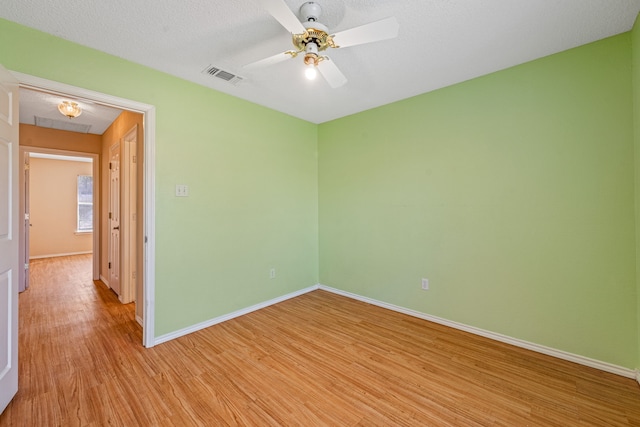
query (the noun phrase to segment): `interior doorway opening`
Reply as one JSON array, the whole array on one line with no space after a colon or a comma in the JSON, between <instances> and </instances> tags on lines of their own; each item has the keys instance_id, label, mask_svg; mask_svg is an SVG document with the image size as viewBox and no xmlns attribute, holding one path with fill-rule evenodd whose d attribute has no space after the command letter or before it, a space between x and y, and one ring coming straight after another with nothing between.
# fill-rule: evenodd
<instances>
[{"instance_id":1,"label":"interior doorway opening","mask_svg":"<svg viewBox=\"0 0 640 427\"><path fill-rule=\"evenodd\" d=\"M30 281L29 266L32 259L92 253L92 275L94 280L99 280L99 263L100 249L98 227L100 218L99 211L99 196L100 180L98 155L72 151L60 150L21 146L19 158L23 169L20 178L20 211L24 213L24 221L20 230L21 256L24 260L24 269L20 269L19 291L28 290Z\"/></svg>"},{"instance_id":2,"label":"interior doorway opening","mask_svg":"<svg viewBox=\"0 0 640 427\"><path fill-rule=\"evenodd\" d=\"M137 269L134 273L139 280L140 285L135 292L140 314L136 314L136 318L143 328L142 338L144 347L154 346L154 312L155 276L154 272L155 256L155 144L155 108L150 105L109 95L67 85L16 72L11 72L20 82L20 88L60 95L120 109L126 112L142 115L138 142L139 147L137 159L144 159L142 164L138 163L137 167L140 171L138 187L140 191L136 195L138 209L133 210L139 225L136 239L134 239ZM99 156L94 163L98 168L97 176L102 176L99 189L94 194L104 194L106 182L102 172L108 156ZM96 214L99 230L98 236L105 236L107 224L99 201ZM98 265L104 258L106 239L98 237L94 247L94 258L99 258ZM25 236L22 230L19 256L23 264L25 259ZM99 265L94 270L94 279L102 279L104 269ZM30 149L25 144L24 153ZM20 213L25 214L23 205Z\"/></svg>"}]
</instances>

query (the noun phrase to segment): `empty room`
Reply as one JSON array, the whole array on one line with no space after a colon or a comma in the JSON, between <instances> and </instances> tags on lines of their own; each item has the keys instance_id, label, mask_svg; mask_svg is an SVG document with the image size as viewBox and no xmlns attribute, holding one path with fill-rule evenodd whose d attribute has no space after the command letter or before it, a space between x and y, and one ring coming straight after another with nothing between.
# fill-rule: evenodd
<instances>
[{"instance_id":1,"label":"empty room","mask_svg":"<svg viewBox=\"0 0 640 427\"><path fill-rule=\"evenodd\" d=\"M60 3L8 0L0 8L0 182L0 425L556 425L640 425L640 92L640 0L341 1L248 0L179 4L170 1ZM57 98L51 112L66 123L91 125L93 108L111 108L135 118L136 122L91 138L107 138L122 151L76 147L93 155L93 240L88 248L29 261L22 152L33 145L53 155L66 146L31 140L33 114L20 95L28 89ZM64 98L84 112L63 117L56 106ZM128 164L123 160L131 128L137 140ZM127 175L137 183L112 192Z\"/></svg>"}]
</instances>

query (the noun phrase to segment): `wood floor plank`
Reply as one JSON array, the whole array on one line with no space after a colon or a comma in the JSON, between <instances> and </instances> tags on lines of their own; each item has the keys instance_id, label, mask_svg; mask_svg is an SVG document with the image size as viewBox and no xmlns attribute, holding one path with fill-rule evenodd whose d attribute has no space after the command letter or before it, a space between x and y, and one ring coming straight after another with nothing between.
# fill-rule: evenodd
<instances>
[{"instance_id":1,"label":"wood floor plank","mask_svg":"<svg viewBox=\"0 0 640 427\"><path fill-rule=\"evenodd\" d=\"M20 296L19 393L0 417L0 426L98 426L109 425L136 426L559 426L640 426L640 387L635 381L515 347L321 291L312 292L149 349L142 348L142 329L135 319L134 305L122 305L114 294L101 283L91 281L91 256L75 256L33 261L31 265L31 288Z\"/></svg>"}]
</instances>

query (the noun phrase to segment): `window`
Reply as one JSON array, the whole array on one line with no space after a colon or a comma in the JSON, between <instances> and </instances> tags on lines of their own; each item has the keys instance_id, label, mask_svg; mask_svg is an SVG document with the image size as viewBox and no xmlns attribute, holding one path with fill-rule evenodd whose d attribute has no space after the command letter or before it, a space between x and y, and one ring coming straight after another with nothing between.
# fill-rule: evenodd
<instances>
[{"instance_id":1,"label":"window","mask_svg":"<svg viewBox=\"0 0 640 427\"><path fill-rule=\"evenodd\" d=\"M77 232L91 232L93 229L93 180L91 175L79 175L77 181Z\"/></svg>"}]
</instances>

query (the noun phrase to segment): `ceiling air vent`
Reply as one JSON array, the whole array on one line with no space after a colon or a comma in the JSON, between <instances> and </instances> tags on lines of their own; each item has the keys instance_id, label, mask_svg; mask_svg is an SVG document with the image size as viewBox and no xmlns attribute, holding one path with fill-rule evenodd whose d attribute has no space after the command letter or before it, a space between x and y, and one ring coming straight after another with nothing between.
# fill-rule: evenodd
<instances>
[{"instance_id":1,"label":"ceiling air vent","mask_svg":"<svg viewBox=\"0 0 640 427\"><path fill-rule=\"evenodd\" d=\"M220 69L220 68L211 65L203 70L203 73L216 77L232 84L236 85L243 80L243 78L231 73Z\"/></svg>"},{"instance_id":2,"label":"ceiling air vent","mask_svg":"<svg viewBox=\"0 0 640 427\"><path fill-rule=\"evenodd\" d=\"M62 130L83 133L88 133L92 125L85 124L81 124L74 121L68 120L57 120L36 116L34 116L36 126L60 130Z\"/></svg>"}]
</instances>

